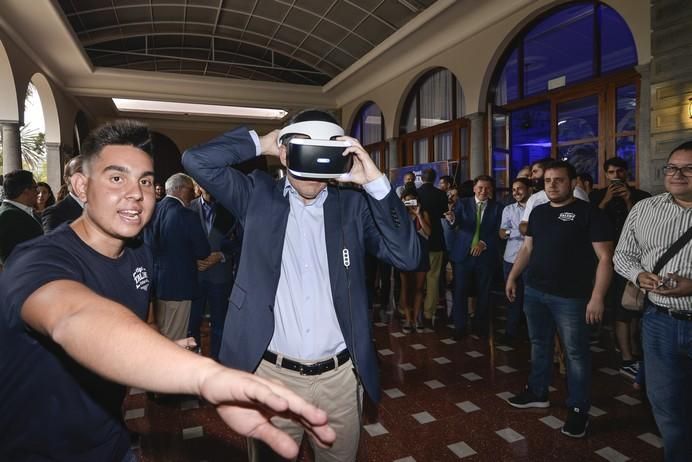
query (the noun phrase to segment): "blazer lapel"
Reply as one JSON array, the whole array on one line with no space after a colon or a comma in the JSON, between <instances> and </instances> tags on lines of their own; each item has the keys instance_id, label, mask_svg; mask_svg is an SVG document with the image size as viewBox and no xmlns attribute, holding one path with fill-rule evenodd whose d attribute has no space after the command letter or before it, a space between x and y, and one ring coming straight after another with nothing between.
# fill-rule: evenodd
<instances>
[{"instance_id":1,"label":"blazer lapel","mask_svg":"<svg viewBox=\"0 0 692 462\"><path fill-rule=\"evenodd\" d=\"M269 208L268 225L273 230L272 237L272 242L266 244L272 249L268 252L272 262L271 266L278 274L280 271L282 254L287 224L288 217L290 210L290 205L288 197L284 195L284 187L287 179L285 178L275 183L271 199L271 203Z\"/></svg>"}]
</instances>

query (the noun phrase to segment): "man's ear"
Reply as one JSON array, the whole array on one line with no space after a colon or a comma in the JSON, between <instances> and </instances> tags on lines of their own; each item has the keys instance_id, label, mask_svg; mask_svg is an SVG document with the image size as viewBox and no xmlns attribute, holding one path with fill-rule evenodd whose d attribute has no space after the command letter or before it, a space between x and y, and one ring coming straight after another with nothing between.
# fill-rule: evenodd
<instances>
[{"instance_id":1,"label":"man's ear","mask_svg":"<svg viewBox=\"0 0 692 462\"><path fill-rule=\"evenodd\" d=\"M287 159L286 161L287 155L287 149L286 145L282 144L279 147L279 156L281 164L285 167L287 167Z\"/></svg>"},{"instance_id":2,"label":"man's ear","mask_svg":"<svg viewBox=\"0 0 692 462\"><path fill-rule=\"evenodd\" d=\"M81 172L72 175L70 179L72 190L77 197L84 203L87 203L87 198L88 180L85 174Z\"/></svg>"}]
</instances>

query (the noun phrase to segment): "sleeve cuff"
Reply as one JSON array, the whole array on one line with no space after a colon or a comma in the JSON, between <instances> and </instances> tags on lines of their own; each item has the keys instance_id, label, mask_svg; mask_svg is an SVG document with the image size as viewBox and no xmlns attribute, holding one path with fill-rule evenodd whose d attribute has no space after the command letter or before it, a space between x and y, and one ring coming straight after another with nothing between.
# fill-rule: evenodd
<instances>
[{"instance_id":1,"label":"sleeve cuff","mask_svg":"<svg viewBox=\"0 0 692 462\"><path fill-rule=\"evenodd\" d=\"M259 138L258 134L253 130L249 130L249 133L254 143L256 150L256 156L260 156L261 154L261 150Z\"/></svg>"},{"instance_id":2,"label":"sleeve cuff","mask_svg":"<svg viewBox=\"0 0 692 462\"><path fill-rule=\"evenodd\" d=\"M391 190L391 186L388 180L383 173L380 177L368 183L363 184L364 190L372 197L377 200L382 200Z\"/></svg>"}]
</instances>

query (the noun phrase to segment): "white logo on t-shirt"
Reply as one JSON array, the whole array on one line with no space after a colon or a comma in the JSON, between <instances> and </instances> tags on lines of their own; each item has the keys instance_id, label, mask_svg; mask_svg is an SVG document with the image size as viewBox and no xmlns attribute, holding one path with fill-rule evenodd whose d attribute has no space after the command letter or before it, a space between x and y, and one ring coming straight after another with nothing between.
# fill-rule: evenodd
<instances>
[{"instance_id":1,"label":"white logo on t-shirt","mask_svg":"<svg viewBox=\"0 0 692 462\"><path fill-rule=\"evenodd\" d=\"M576 214L572 212L563 212L559 215L558 219L565 222L570 221L574 221Z\"/></svg>"},{"instance_id":2,"label":"white logo on t-shirt","mask_svg":"<svg viewBox=\"0 0 692 462\"><path fill-rule=\"evenodd\" d=\"M137 289L148 290L150 282L149 277L147 271L145 267L137 267L133 273L133 278Z\"/></svg>"}]
</instances>

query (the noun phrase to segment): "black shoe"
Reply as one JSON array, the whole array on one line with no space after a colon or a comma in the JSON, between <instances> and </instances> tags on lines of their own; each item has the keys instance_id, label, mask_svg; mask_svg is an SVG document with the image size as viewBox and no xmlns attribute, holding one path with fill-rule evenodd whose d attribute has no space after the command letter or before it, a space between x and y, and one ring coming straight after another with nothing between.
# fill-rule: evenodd
<instances>
[{"instance_id":1,"label":"black shoe","mask_svg":"<svg viewBox=\"0 0 692 462\"><path fill-rule=\"evenodd\" d=\"M518 408L547 408L550 406L550 402L547 396L539 397L534 394L526 387L524 391L518 395L508 399L508 403L512 406Z\"/></svg>"},{"instance_id":2,"label":"black shoe","mask_svg":"<svg viewBox=\"0 0 692 462\"><path fill-rule=\"evenodd\" d=\"M582 438L586 436L589 424L588 413L578 408L574 407L574 408L569 409L565 424L561 430L562 434L575 438Z\"/></svg>"}]
</instances>

